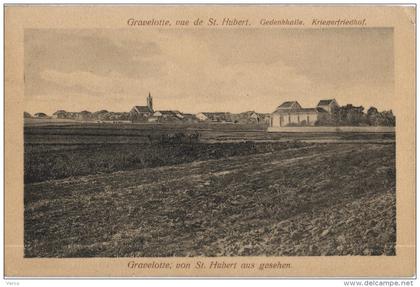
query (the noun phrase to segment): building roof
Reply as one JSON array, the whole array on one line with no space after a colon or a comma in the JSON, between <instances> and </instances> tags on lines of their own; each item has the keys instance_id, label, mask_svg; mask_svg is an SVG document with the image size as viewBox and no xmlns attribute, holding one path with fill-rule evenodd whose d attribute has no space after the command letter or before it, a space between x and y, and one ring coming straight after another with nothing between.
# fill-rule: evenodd
<instances>
[{"instance_id":1,"label":"building roof","mask_svg":"<svg viewBox=\"0 0 420 287\"><path fill-rule=\"evenodd\" d=\"M163 115L167 115L176 116L178 114L182 114L179 111L175 110L160 110L157 112L159 112Z\"/></svg>"},{"instance_id":2,"label":"building roof","mask_svg":"<svg viewBox=\"0 0 420 287\"><path fill-rule=\"evenodd\" d=\"M296 105L300 106L298 102L296 101L285 101L287 102L283 102L280 106L277 107L280 108L291 108L294 104L298 104Z\"/></svg>"},{"instance_id":3,"label":"building roof","mask_svg":"<svg viewBox=\"0 0 420 287\"><path fill-rule=\"evenodd\" d=\"M231 113L225 112L203 112L201 113L207 116L221 116L228 115Z\"/></svg>"},{"instance_id":4,"label":"building roof","mask_svg":"<svg viewBox=\"0 0 420 287\"><path fill-rule=\"evenodd\" d=\"M324 100L320 100L318 104L318 106L322 106L331 104L332 102L336 102L336 100L334 99L328 99Z\"/></svg>"},{"instance_id":5,"label":"building roof","mask_svg":"<svg viewBox=\"0 0 420 287\"><path fill-rule=\"evenodd\" d=\"M149 113L154 112L150 110L148 106L134 106L134 108L132 109L134 109L139 113Z\"/></svg>"},{"instance_id":6,"label":"building roof","mask_svg":"<svg viewBox=\"0 0 420 287\"><path fill-rule=\"evenodd\" d=\"M326 113L328 112L324 109L320 107L315 107L317 108L303 108L292 110L285 110L279 109L281 110L276 110L275 113L293 114L298 114L315 113Z\"/></svg>"},{"instance_id":7,"label":"building roof","mask_svg":"<svg viewBox=\"0 0 420 287\"><path fill-rule=\"evenodd\" d=\"M315 107L317 108L303 108L297 111L298 112L319 112L321 113L326 112L324 113L328 112L324 109L320 107Z\"/></svg>"},{"instance_id":8,"label":"building roof","mask_svg":"<svg viewBox=\"0 0 420 287\"><path fill-rule=\"evenodd\" d=\"M231 116L232 116L230 113L226 112L201 112L203 113L199 113L196 115L202 114L208 118L209 119L213 121L230 121L232 120Z\"/></svg>"},{"instance_id":9,"label":"building roof","mask_svg":"<svg viewBox=\"0 0 420 287\"><path fill-rule=\"evenodd\" d=\"M246 112L241 112L240 115L245 115L249 116L253 114L258 114L254 111L244 111Z\"/></svg>"},{"instance_id":10,"label":"building roof","mask_svg":"<svg viewBox=\"0 0 420 287\"><path fill-rule=\"evenodd\" d=\"M316 107L317 111L319 112L323 112L328 113L328 111L323 108L319 107Z\"/></svg>"},{"instance_id":11,"label":"building roof","mask_svg":"<svg viewBox=\"0 0 420 287\"><path fill-rule=\"evenodd\" d=\"M183 114L183 117L186 119L197 119L196 115L187 113L188 114Z\"/></svg>"}]
</instances>

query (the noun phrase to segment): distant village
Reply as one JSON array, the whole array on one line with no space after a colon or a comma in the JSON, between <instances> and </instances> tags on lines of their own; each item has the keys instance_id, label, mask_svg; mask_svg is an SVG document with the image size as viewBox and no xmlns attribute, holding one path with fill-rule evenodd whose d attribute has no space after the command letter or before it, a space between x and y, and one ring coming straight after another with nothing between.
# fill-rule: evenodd
<instances>
[{"instance_id":1,"label":"distant village","mask_svg":"<svg viewBox=\"0 0 420 287\"><path fill-rule=\"evenodd\" d=\"M365 114L363 106L355 106L348 104L341 107L335 99L328 99L320 100L315 108L304 108L296 101L288 101L284 102L275 109L273 113L258 113L254 111L248 111L240 113L218 112L202 112L195 114L181 112L177 110L155 110L153 106L153 98L149 92L145 106L135 106L128 112L113 112L105 110L97 111L93 113L85 110L80 112L69 112L62 110L55 111L51 116L41 112L32 115L24 111L24 118L47 119L58 119L84 121L91 121L99 123L188 123L208 122L267 125L271 127L312 126L395 126L395 117L392 110L379 112L375 107L370 107Z\"/></svg>"},{"instance_id":2,"label":"distant village","mask_svg":"<svg viewBox=\"0 0 420 287\"><path fill-rule=\"evenodd\" d=\"M254 123L269 124L270 114L259 113L252 111L248 111L236 114L227 112L201 112L196 114L186 113L176 110L155 110L153 106L153 99L150 93L146 99L147 105L143 106L135 106L128 112L115 112L104 110L93 112L88 111L72 112L61 110L56 111L50 116L41 112L32 115L26 112L24 114L24 118L57 119L64 119L82 121L92 121L100 123L163 123L168 122L189 123L208 122L231 123L237 123L250 124Z\"/></svg>"}]
</instances>

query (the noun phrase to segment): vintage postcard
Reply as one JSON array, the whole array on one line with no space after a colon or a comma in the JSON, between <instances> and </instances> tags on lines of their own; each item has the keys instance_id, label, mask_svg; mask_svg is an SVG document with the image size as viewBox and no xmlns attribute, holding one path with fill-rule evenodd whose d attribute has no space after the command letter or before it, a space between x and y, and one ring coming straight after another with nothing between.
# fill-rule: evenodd
<instances>
[{"instance_id":1,"label":"vintage postcard","mask_svg":"<svg viewBox=\"0 0 420 287\"><path fill-rule=\"evenodd\" d=\"M287 5L63 5L36 6L5 5L5 277L407 277L415 277L415 43L416 9L414 5Z\"/></svg>"}]
</instances>

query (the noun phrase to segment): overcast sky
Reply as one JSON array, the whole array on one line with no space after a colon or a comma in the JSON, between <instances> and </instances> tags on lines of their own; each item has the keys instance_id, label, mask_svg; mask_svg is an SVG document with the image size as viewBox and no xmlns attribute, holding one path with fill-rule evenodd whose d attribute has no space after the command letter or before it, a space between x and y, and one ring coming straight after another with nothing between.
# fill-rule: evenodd
<instances>
[{"instance_id":1,"label":"overcast sky","mask_svg":"<svg viewBox=\"0 0 420 287\"><path fill-rule=\"evenodd\" d=\"M106 109L112 111L129 111L133 105L145 105L149 90L153 96L155 109L174 109L185 112L218 111L238 112L252 110L259 112L271 112L284 101L297 100L303 107L314 107L320 99L336 98L340 105L350 103L368 108L373 105L381 109L391 109L394 98L394 77L393 30L384 28L298 29L259 28L247 29L144 30L140 29L98 30L89 29L83 30L25 30L25 110L31 113L43 111L49 114L59 109L73 111Z\"/></svg>"}]
</instances>

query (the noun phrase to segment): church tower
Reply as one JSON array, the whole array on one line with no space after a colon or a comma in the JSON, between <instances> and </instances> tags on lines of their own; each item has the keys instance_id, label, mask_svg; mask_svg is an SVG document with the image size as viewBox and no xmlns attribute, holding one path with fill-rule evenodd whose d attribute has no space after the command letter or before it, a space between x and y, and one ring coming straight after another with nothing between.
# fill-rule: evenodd
<instances>
[{"instance_id":1,"label":"church tower","mask_svg":"<svg viewBox=\"0 0 420 287\"><path fill-rule=\"evenodd\" d=\"M153 112L154 111L153 108L153 100L151 96L150 91L149 94L147 98L147 105L149 109L149 110Z\"/></svg>"}]
</instances>

